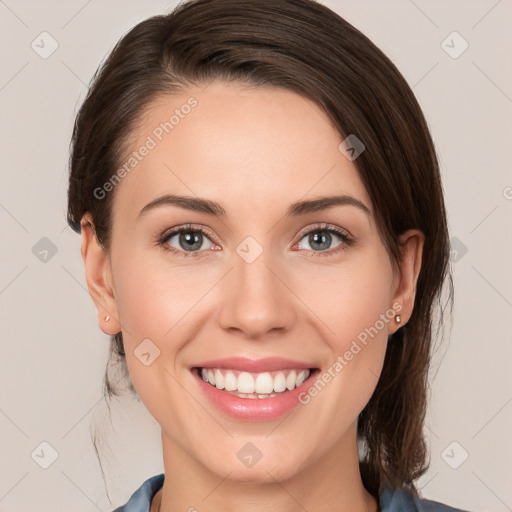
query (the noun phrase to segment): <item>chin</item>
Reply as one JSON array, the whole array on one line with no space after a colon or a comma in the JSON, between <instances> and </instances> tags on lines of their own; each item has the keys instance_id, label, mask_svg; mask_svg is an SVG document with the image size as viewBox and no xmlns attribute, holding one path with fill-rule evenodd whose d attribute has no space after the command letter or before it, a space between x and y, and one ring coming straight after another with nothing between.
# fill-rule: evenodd
<instances>
[{"instance_id":1,"label":"chin","mask_svg":"<svg viewBox=\"0 0 512 512\"><path fill-rule=\"evenodd\" d=\"M257 451L253 448L255 457L251 460L250 455L246 455L242 449L234 457L221 457L222 460L213 460L205 461L205 465L212 472L234 482L252 484L274 483L277 481L285 481L295 476L300 470L298 461L276 456L276 452L270 457L266 456L260 452L261 458L257 459ZM246 447L247 454L252 448Z\"/></svg>"}]
</instances>

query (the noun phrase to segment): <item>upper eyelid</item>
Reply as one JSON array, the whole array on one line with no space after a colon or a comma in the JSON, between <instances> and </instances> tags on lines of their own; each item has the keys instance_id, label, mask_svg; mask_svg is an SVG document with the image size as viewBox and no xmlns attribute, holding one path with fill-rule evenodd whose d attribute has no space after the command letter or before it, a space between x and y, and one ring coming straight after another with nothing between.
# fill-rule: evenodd
<instances>
[{"instance_id":1,"label":"upper eyelid","mask_svg":"<svg viewBox=\"0 0 512 512\"><path fill-rule=\"evenodd\" d=\"M311 232L318 231L330 231L335 233L339 235L344 234L348 237L352 237L351 233L346 229L339 226L336 226L332 224L325 223L321 223L316 225L310 226L300 231L296 236L303 237Z\"/></svg>"}]
</instances>

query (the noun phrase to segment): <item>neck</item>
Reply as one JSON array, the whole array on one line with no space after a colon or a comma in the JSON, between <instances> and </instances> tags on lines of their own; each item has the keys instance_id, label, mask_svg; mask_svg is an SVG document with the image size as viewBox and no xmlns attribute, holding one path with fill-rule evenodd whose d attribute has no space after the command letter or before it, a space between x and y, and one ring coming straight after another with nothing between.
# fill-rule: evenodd
<instances>
[{"instance_id":1,"label":"neck","mask_svg":"<svg viewBox=\"0 0 512 512\"><path fill-rule=\"evenodd\" d=\"M261 464L257 474L256 464L251 470L250 478L236 473L239 467L228 468L225 474L219 475L207 468L162 432L165 476L164 485L152 501L151 512L176 512L185 510L192 512L237 512L242 509L246 512L296 512L298 508L312 512L322 512L329 510L343 512L378 512L378 501L366 491L361 480L354 425L338 444L314 460L303 464L302 470L293 470L288 474L280 474L279 467Z\"/></svg>"}]
</instances>

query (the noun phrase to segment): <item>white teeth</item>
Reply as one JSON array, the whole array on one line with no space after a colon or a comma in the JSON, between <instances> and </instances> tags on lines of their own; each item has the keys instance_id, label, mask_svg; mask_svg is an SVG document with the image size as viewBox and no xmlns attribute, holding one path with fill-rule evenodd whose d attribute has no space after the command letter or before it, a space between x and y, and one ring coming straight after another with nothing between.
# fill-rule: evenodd
<instances>
[{"instance_id":1,"label":"white teeth","mask_svg":"<svg viewBox=\"0 0 512 512\"><path fill-rule=\"evenodd\" d=\"M238 381L234 374L230 372L228 372L225 376L225 390L228 391L236 391L238 386Z\"/></svg>"},{"instance_id":2,"label":"white teeth","mask_svg":"<svg viewBox=\"0 0 512 512\"><path fill-rule=\"evenodd\" d=\"M224 389L225 384L225 380L224 377L220 371L221 370L216 369L214 374L215 380L215 386L219 389Z\"/></svg>"},{"instance_id":3,"label":"white teeth","mask_svg":"<svg viewBox=\"0 0 512 512\"><path fill-rule=\"evenodd\" d=\"M243 398L268 398L270 395L275 397L275 393L281 393L287 390L292 390L299 386L310 376L310 369L296 371L292 369L286 377L285 375L286 371L273 372L274 378L270 372L257 373L241 372L237 371L238 377L233 371L224 369L212 368L208 369L202 368L201 373L202 379L221 390L225 390Z\"/></svg>"},{"instance_id":4,"label":"white teeth","mask_svg":"<svg viewBox=\"0 0 512 512\"><path fill-rule=\"evenodd\" d=\"M278 373L274 379L274 386L273 388L275 392L281 392L285 391L286 387L286 379L283 373L281 372L279 373Z\"/></svg>"},{"instance_id":5,"label":"white teeth","mask_svg":"<svg viewBox=\"0 0 512 512\"><path fill-rule=\"evenodd\" d=\"M256 378L254 386L254 391L259 394L268 394L272 393L274 385L274 380L269 373L260 373Z\"/></svg>"},{"instance_id":6,"label":"white teeth","mask_svg":"<svg viewBox=\"0 0 512 512\"><path fill-rule=\"evenodd\" d=\"M252 375L246 372L241 372L238 377L238 391L241 393L254 393L255 389L255 383Z\"/></svg>"},{"instance_id":7,"label":"white teeth","mask_svg":"<svg viewBox=\"0 0 512 512\"><path fill-rule=\"evenodd\" d=\"M298 374L296 382L296 387L300 386L304 381L306 377L306 375L304 371L302 371Z\"/></svg>"},{"instance_id":8,"label":"white teeth","mask_svg":"<svg viewBox=\"0 0 512 512\"><path fill-rule=\"evenodd\" d=\"M286 380L286 386L288 390L292 390L295 388L296 382L296 373L293 369L292 371L288 376Z\"/></svg>"}]
</instances>

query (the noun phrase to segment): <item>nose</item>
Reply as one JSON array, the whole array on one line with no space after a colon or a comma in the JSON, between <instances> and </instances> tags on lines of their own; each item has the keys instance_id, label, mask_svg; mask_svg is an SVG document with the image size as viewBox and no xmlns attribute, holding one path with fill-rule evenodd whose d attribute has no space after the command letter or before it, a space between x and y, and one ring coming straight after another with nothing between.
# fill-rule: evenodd
<instances>
[{"instance_id":1,"label":"nose","mask_svg":"<svg viewBox=\"0 0 512 512\"><path fill-rule=\"evenodd\" d=\"M249 263L234 254L234 267L222 284L219 320L220 326L225 330L237 332L247 338L259 339L271 332L286 332L291 329L297 317L296 306L296 300L286 278L286 273L275 264L265 252L255 261Z\"/></svg>"}]
</instances>

